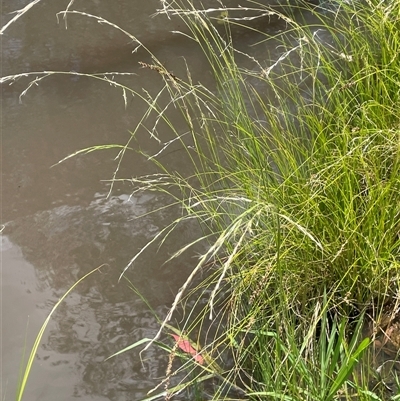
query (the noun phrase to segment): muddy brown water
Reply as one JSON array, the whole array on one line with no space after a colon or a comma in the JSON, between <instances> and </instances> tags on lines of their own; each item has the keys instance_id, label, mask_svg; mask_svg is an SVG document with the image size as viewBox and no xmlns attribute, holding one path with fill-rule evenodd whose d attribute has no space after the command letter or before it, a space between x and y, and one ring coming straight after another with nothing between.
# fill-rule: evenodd
<instances>
[{"instance_id":1,"label":"muddy brown water","mask_svg":"<svg viewBox=\"0 0 400 401\"><path fill-rule=\"evenodd\" d=\"M120 90L90 78L71 76L52 76L32 87L20 101L19 97L30 81L22 78L12 85L2 85L1 208L2 328L2 400L13 400L25 342L28 351L42 323L56 302L74 282L92 269L103 264L108 266L81 283L56 311L41 342L26 389L25 401L46 401L79 399L83 401L141 400L165 373L167 361L164 353L154 347L145 353L141 362L135 350L105 362L107 357L133 342L154 335L158 327L156 320L145 304L118 277L133 255L180 213L176 208L156 212L139 219L134 218L165 205L170 200L156 193L144 193L130 197L133 188L129 182L116 184L109 195L110 179L117 165L115 149L78 156L52 168L59 160L80 149L99 144L125 144L145 110L144 105L135 98L129 98L126 109ZM152 62L143 50L131 53L135 45L117 30L81 15L69 15L67 29L62 21L57 24L56 13L65 9L68 0L41 1L9 27L2 37L2 76L24 72L48 70L90 72L133 72L138 75L123 77L119 80L141 92L142 86L154 94L160 88L161 80L153 71L141 69L137 61ZM178 20L150 17L160 5L154 0L89 1L75 1L73 9L102 16L138 36L175 75L184 74L186 60L194 77L206 84L212 84L212 76L204 58L190 40L170 32L184 28ZM159 251L154 247L144 254L127 274L160 317L164 316L175 294L194 264L193 253L171 263L163 264L168 256L196 234L196 227L181 226ZM121 165L118 176L124 178L155 172L154 166L135 152L128 152ZM184 171L188 168L180 148L172 146L163 161L169 168ZM134 145L149 153L158 151L160 147L143 129ZM2 1L2 26L11 18L10 12L24 7L29 1ZM273 33L285 28L283 21L263 20L262 28ZM238 33L237 38L239 46L246 48L258 38ZM254 51L275 53L277 49L258 46ZM177 117L174 123L182 133L185 128ZM171 139L171 133L166 130L164 141Z\"/></svg>"}]
</instances>

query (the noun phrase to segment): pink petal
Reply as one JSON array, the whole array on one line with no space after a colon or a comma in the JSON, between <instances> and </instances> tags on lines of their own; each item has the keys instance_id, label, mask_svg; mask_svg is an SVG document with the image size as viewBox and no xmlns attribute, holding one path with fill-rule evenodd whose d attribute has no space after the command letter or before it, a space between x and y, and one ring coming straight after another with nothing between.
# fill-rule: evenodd
<instances>
[{"instance_id":1,"label":"pink petal","mask_svg":"<svg viewBox=\"0 0 400 401\"><path fill-rule=\"evenodd\" d=\"M204 363L204 359L200 354L199 355L197 350L193 348L190 342L190 341L182 339L179 335L171 334L171 335L176 341L179 348L183 351L189 354L194 356L195 361L199 363L199 364L203 364Z\"/></svg>"},{"instance_id":2,"label":"pink petal","mask_svg":"<svg viewBox=\"0 0 400 401\"><path fill-rule=\"evenodd\" d=\"M194 357L195 361L202 365L204 364L204 359L200 354L196 354Z\"/></svg>"}]
</instances>

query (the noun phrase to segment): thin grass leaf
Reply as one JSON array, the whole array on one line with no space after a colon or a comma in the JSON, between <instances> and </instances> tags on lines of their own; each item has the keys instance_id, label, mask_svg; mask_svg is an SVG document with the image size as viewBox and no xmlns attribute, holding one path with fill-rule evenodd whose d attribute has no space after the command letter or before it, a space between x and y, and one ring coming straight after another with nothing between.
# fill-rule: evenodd
<instances>
[{"instance_id":1,"label":"thin grass leaf","mask_svg":"<svg viewBox=\"0 0 400 401\"><path fill-rule=\"evenodd\" d=\"M349 358L346 363L342 365L339 371L337 376L332 385L326 399L331 401L335 396L340 388L341 388L343 384L348 378L352 371L353 371L354 367L358 361L358 359L367 348L370 344L370 338L365 338L360 344L353 354Z\"/></svg>"},{"instance_id":2,"label":"thin grass leaf","mask_svg":"<svg viewBox=\"0 0 400 401\"><path fill-rule=\"evenodd\" d=\"M21 381L18 386L16 397L16 401L21 401L24 393L25 389L32 367L35 357L43 335L46 328L53 314L65 298L74 290L77 285L84 280L89 276L95 272L99 271L104 265L102 265L92 270L74 283L65 293L54 306L51 310L38 333L36 337L28 359L24 373Z\"/></svg>"}]
</instances>

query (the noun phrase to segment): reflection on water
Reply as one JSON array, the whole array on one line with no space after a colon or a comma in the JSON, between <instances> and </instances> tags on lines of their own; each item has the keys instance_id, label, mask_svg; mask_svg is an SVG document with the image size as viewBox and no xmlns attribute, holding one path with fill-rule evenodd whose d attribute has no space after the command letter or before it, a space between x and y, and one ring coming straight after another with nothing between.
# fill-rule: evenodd
<instances>
[{"instance_id":1,"label":"reflection on water","mask_svg":"<svg viewBox=\"0 0 400 401\"><path fill-rule=\"evenodd\" d=\"M155 346L139 358L138 352L132 351L106 361L107 357L134 342L154 335L158 327L154 315L124 281L118 282L119 275L134 254L180 213L178 208L162 209L171 200L151 193L130 196L133 190L129 182L117 183L109 197L109 181L117 167L116 150L78 156L52 168L59 160L80 149L99 144L125 144L147 108L137 97L130 97L126 108L120 92L106 84L82 77L56 76L42 81L25 95L20 103L19 96L29 83L22 79L12 85L2 86L2 221L3 225L1 257L3 302L2 355L4 387L1 396L7 400L13 397L26 334L28 349L42 323L55 303L74 282L97 266L107 265L80 284L57 310L47 330L35 360L25 399L45 401L80 399L85 401L136 400L143 398L165 373L167 359ZM84 16L69 16L67 31L63 23L57 24L56 13L64 9L69 1L43 0L8 29L2 37L3 75L30 71L53 70L74 70L83 72L114 71L133 72L138 75L122 77L120 81L141 93L143 86L151 93L157 93L163 83L153 71L140 68L138 61L151 62L151 57L142 50L132 53L135 46L121 33ZM74 7L85 12L100 15L138 36L176 76L186 76L186 63L190 66L193 79L209 84L213 79L203 57L188 39L169 31L183 29L181 22L163 17L149 18L159 5L157 0L117 1L74 2ZM165 243L161 250L151 247L126 274L151 304L158 316L163 317L177 290L187 276L193 264L192 254L164 265L171 253L196 236L196 227L183 225ZM130 178L154 172L154 166L138 153L129 152L119 167L119 177ZM162 159L166 167L188 172L188 166L177 142ZM152 154L160 150L159 144L149 139L146 130L138 131L136 145L144 152ZM7 13L23 7L29 1L4 1L2 23L12 18ZM243 51L259 38L239 32L235 38ZM267 19L260 28L272 33L286 28L282 22ZM265 45L253 48L255 56L277 54L276 43L267 50ZM179 133L185 129L178 117L170 116ZM171 140L171 133L165 130L163 140Z\"/></svg>"},{"instance_id":2,"label":"reflection on water","mask_svg":"<svg viewBox=\"0 0 400 401\"><path fill-rule=\"evenodd\" d=\"M37 355L36 362L28 388L27 399L55 400L54 395L62 393L66 398L99 395L118 400L141 399L165 372L166 364L165 356L156 349L148 350L141 361L137 352L130 352L105 362L106 357L143 338L154 336L158 326L156 318L139 297L128 288L124 280L118 283L121 266L165 225L169 217L165 212L151 214L140 218L136 218L165 204L167 200L152 194L143 194L134 198L124 194L106 199L105 194L98 194L86 208L78 206L60 206L15 220L6 224L2 237L3 278L4 282L3 295L10 308L5 308L3 322L8 329L4 333L8 349L12 346L12 353L2 354L10 364L4 373L9 381L8 392L15 388L15 377L21 355L27 317L30 314L28 330L30 341L51 308L66 289L85 273L106 261L108 265L79 285L58 308ZM165 254L156 255L152 252L151 260L134 267L127 275L154 307L157 315L163 317L176 289L171 273L177 266L162 266ZM188 239L194 227L188 227L181 232L183 238ZM180 265L180 273L185 276L189 269ZM166 285L167 280L172 284Z\"/></svg>"}]
</instances>

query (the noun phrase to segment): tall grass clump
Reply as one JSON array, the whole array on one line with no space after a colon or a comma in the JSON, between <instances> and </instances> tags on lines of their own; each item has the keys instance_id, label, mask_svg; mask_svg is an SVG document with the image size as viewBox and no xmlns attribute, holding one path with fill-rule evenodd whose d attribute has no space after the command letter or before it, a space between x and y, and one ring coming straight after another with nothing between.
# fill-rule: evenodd
<instances>
[{"instance_id":1,"label":"tall grass clump","mask_svg":"<svg viewBox=\"0 0 400 401\"><path fill-rule=\"evenodd\" d=\"M198 394L200 384L211 399L294 400L384 399L394 396L394 388L385 383L379 386L383 364L378 366L372 350L381 317L388 311L393 321L399 308L400 226L400 1L367 0L348 2L339 0L305 8L290 6L275 9L250 1L251 7L197 9L192 1L163 1L161 12L172 18L180 17L186 24L185 35L204 52L215 79L215 86L210 88L192 80L189 65L186 79L172 74L152 55L153 64L140 63L164 78L164 88L154 97L147 93L134 93L148 104L148 110L132 134L142 129L148 116L157 115L148 131L161 144L161 151L149 157L161 170L160 174L132 179L137 190L168 192L183 211L183 215L162 231L132 259L126 269L154 242L161 241L179 224L197 219L204 235L173 254L172 259L200 241L207 242L207 247L176 296L171 309L153 340L146 339L127 348L154 343L167 349L170 355L166 378L160 383L161 393L151 393L148 400L163 396L167 399L187 388ZM189 174L170 172L159 157L171 142L180 141L192 168ZM275 50L260 57L236 47L233 33L245 29L254 30L259 44ZM285 29L273 35L263 34L251 24L259 18L284 20ZM179 109L189 128L181 133L168 118L170 108ZM169 129L177 136L163 145L158 137L158 126ZM180 306L186 311L186 318L179 328L170 322ZM158 342L162 332L168 332L176 342L172 347ZM103 76L92 76L122 88L125 100L130 89ZM177 354L185 362L175 370L173 362ZM86 14L121 30L104 19ZM308 16L307 23L301 20L301 13ZM365 330L371 321L375 330ZM138 40L124 31L134 42Z\"/></svg>"},{"instance_id":2,"label":"tall grass clump","mask_svg":"<svg viewBox=\"0 0 400 401\"><path fill-rule=\"evenodd\" d=\"M313 24L300 23L294 6L281 13L255 3L252 11L286 21L285 32L262 38L280 52L273 60L267 53L262 60L235 48L232 31L248 24L246 17L229 19L233 9L196 9L189 3L164 3L163 13L180 16L185 22L195 45L201 47L215 75L216 90L176 77L166 79L174 106L179 106L188 124L191 141L182 142L194 166L195 174L188 177L168 172L149 182L145 178L134 180L138 184L174 193L186 213L179 221L196 218L199 222L209 245L178 294L157 338L191 286L195 296L207 297L208 303L196 317L191 315L182 329L187 333L199 326L208 328L208 335L202 340L207 363L194 367L200 381L212 372L217 379L212 391L214 399L229 398L231 389L238 398L294 400L370 399L387 397L388 385L381 389L372 384L378 375L372 361L357 367L361 355L370 342L366 338L364 311L376 323L385 308L397 307L399 289L400 171L400 1L341 2L303 11L313 18ZM204 269L209 273L201 284L194 277Z\"/></svg>"}]
</instances>

